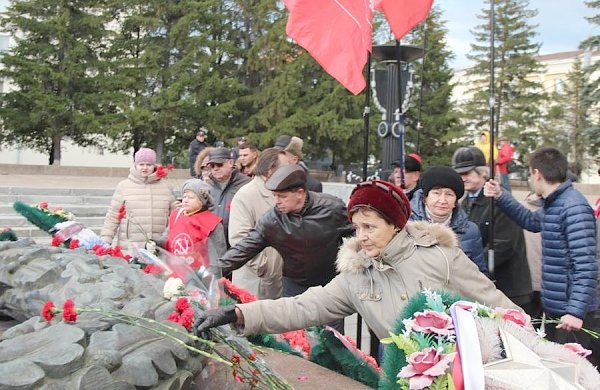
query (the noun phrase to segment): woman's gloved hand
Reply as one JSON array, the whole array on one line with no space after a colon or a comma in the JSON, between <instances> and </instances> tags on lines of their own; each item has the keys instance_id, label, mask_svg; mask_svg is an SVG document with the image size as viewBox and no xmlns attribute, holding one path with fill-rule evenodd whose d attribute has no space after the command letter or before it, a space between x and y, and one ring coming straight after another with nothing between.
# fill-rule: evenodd
<instances>
[{"instance_id":1,"label":"woman's gloved hand","mask_svg":"<svg viewBox=\"0 0 600 390\"><path fill-rule=\"evenodd\" d=\"M222 307L208 310L204 312L200 313L197 322L196 334L203 332L211 328L232 323L234 323L238 320L235 305L230 305Z\"/></svg>"}]
</instances>

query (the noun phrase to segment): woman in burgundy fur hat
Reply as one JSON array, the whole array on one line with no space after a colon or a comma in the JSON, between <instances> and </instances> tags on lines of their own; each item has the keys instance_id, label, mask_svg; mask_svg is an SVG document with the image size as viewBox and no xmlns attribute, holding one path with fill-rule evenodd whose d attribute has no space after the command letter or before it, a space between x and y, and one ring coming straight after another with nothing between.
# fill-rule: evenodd
<instances>
[{"instance_id":1,"label":"woman in burgundy fur hat","mask_svg":"<svg viewBox=\"0 0 600 390\"><path fill-rule=\"evenodd\" d=\"M407 222L411 213L410 204L403 190L388 182L376 180L358 184L352 193L348 205L348 216L356 230L356 236L346 240L340 249L337 259L338 275L325 286L312 287L299 296L274 300L261 300L245 304L234 305L206 311L200 315L198 331L233 322L245 336L260 333L277 333L326 323L358 312L379 338L387 337L397 318L411 296L425 288L451 290L491 307L518 308L487 279L460 249L455 236L450 228L425 222Z\"/></svg>"}]
</instances>

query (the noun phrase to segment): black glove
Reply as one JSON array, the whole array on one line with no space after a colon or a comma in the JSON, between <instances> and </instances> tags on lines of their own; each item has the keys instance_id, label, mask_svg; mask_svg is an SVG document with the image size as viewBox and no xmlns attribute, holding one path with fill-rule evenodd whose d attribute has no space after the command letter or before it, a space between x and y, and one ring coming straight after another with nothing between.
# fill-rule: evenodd
<instances>
[{"instance_id":1,"label":"black glove","mask_svg":"<svg viewBox=\"0 0 600 390\"><path fill-rule=\"evenodd\" d=\"M201 313L198 318L197 323L196 334L203 332L211 328L236 322L237 320L237 316L235 310L235 305L230 305L215 309L211 309Z\"/></svg>"}]
</instances>

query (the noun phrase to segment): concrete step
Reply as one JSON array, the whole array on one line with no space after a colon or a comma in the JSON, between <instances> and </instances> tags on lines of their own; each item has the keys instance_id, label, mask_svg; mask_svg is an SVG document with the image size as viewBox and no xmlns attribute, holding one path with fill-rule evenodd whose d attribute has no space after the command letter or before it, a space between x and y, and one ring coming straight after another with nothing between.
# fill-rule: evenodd
<instances>
[{"instance_id":1,"label":"concrete step","mask_svg":"<svg viewBox=\"0 0 600 390\"><path fill-rule=\"evenodd\" d=\"M68 204L62 203L60 207L74 214L76 218L105 216L107 211L108 205L103 205L93 204L89 205L83 204ZM12 203L2 203L0 206L0 215L19 215L13 208ZM51 210L55 205L49 204ZM56 207L60 206L57 203Z\"/></svg>"},{"instance_id":2,"label":"concrete step","mask_svg":"<svg viewBox=\"0 0 600 390\"><path fill-rule=\"evenodd\" d=\"M15 212L12 214L0 214L0 226L11 226L9 227L25 226L30 225L26 218ZM96 216L78 217L76 221L83 224L87 227L103 226L105 215L100 216Z\"/></svg>"},{"instance_id":3,"label":"concrete step","mask_svg":"<svg viewBox=\"0 0 600 390\"><path fill-rule=\"evenodd\" d=\"M76 205L109 205L111 200L110 196L77 195L58 195L36 194L0 194L0 204L4 203L8 203L12 204L16 201L20 201L26 204L38 204L41 202L47 202L50 209L57 207L63 207L64 204Z\"/></svg>"},{"instance_id":4,"label":"concrete step","mask_svg":"<svg viewBox=\"0 0 600 390\"><path fill-rule=\"evenodd\" d=\"M114 192L114 188L44 188L24 187L2 186L0 184L0 194L9 195L36 195L59 196L111 196Z\"/></svg>"}]
</instances>

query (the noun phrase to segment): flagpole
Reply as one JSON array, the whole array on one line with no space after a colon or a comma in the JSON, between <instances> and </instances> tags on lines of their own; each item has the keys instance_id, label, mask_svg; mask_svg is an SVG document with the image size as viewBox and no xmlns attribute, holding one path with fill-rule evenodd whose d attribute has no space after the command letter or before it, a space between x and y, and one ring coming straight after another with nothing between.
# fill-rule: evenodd
<instances>
[{"instance_id":1,"label":"flagpole","mask_svg":"<svg viewBox=\"0 0 600 390\"><path fill-rule=\"evenodd\" d=\"M366 69L366 81L365 96L363 116L363 127L364 131L363 146L364 149L363 154L363 167L362 182L366 181L368 175L367 171L369 148L368 150L369 140L369 131L370 109L371 81L371 52L368 51ZM362 339L362 318L360 314L357 314L357 321L356 336L355 338L358 349L361 349Z\"/></svg>"},{"instance_id":2,"label":"flagpole","mask_svg":"<svg viewBox=\"0 0 600 390\"><path fill-rule=\"evenodd\" d=\"M367 56L366 73L366 79L365 96L363 116L363 128L364 132L363 147L363 173L362 177L363 181L367 180L368 172L367 174L368 157L369 131L370 109L371 81L371 54L369 51Z\"/></svg>"},{"instance_id":3,"label":"flagpole","mask_svg":"<svg viewBox=\"0 0 600 390\"><path fill-rule=\"evenodd\" d=\"M420 137L422 126L422 121L421 123L422 115L423 98L423 94L425 87L425 82L424 73L426 61L427 34L428 30L425 26L427 22L427 17L424 23L421 24L421 28L423 35L423 55L421 71L420 90L419 96L418 117L416 129L417 130L416 149L417 154L420 154Z\"/></svg>"},{"instance_id":4,"label":"flagpole","mask_svg":"<svg viewBox=\"0 0 600 390\"><path fill-rule=\"evenodd\" d=\"M495 0L490 0L490 85L489 110L490 142L490 155L489 162L490 178L495 178L495 160L494 156L495 142L495 56ZM488 269L491 277L493 280L495 269L494 246L494 232L495 208L494 197L489 197L490 207L490 220L489 229L488 252Z\"/></svg>"},{"instance_id":5,"label":"flagpole","mask_svg":"<svg viewBox=\"0 0 600 390\"><path fill-rule=\"evenodd\" d=\"M402 77L401 79L402 71L402 55L401 50L400 41L398 38L396 41L396 62L398 90L397 97L398 101L398 105L395 119L398 124L399 128L399 140L400 154L399 159L401 184L401 188L405 189L404 154L404 121L402 115L403 92L402 91Z\"/></svg>"}]
</instances>

